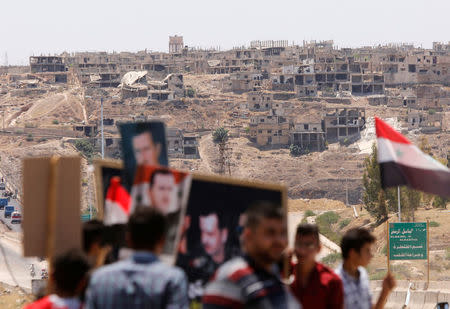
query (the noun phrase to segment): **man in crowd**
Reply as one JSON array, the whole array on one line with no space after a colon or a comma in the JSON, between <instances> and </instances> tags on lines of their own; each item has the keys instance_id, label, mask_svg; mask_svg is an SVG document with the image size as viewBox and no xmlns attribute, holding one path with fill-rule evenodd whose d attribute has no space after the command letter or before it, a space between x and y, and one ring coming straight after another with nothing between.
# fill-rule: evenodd
<instances>
[{"instance_id":1,"label":"man in crowd","mask_svg":"<svg viewBox=\"0 0 450 309\"><path fill-rule=\"evenodd\" d=\"M341 280L331 269L320 263L316 262L316 257L321 249L321 245L319 237L319 230L317 226L312 224L300 224L297 228L295 239L295 254L298 262L293 268L294 280L291 286L293 292L304 308L312 308L323 309L328 308L339 309L343 308L343 289Z\"/></svg>"},{"instance_id":2,"label":"man in crowd","mask_svg":"<svg viewBox=\"0 0 450 309\"><path fill-rule=\"evenodd\" d=\"M80 297L86 285L87 277L90 266L86 256L80 250L69 250L69 251L58 256L52 261L52 266L49 280L49 284L52 292L49 296L44 297L33 303L25 307L27 309L51 309L55 308L64 309L77 309L81 308L81 304Z\"/></svg>"},{"instance_id":3,"label":"man in crowd","mask_svg":"<svg viewBox=\"0 0 450 309\"><path fill-rule=\"evenodd\" d=\"M396 282L392 274L388 273L384 279L382 285L382 290L376 303L373 307L372 300L372 296L370 291L368 275L365 268L370 262L373 256L372 251L376 239L366 228L352 228L343 237L341 241L341 247L343 263L336 271L343 283L344 293L344 303L346 309L367 309L372 308L379 309L383 308L389 295L395 287Z\"/></svg>"},{"instance_id":4,"label":"man in crowd","mask_svg":"<svg viewBox=\"0 0 450 309\"><path fill-rule=\"evenodd\" d=\"M104 245L103 241L105 228L104 224L98 220L94 219L83 223L83 249L85 253L88 257L93 267L99 267L104 265L107 257L112 247Z\"/></svg>"},{"instance_id":5,"label":"man in crowd","mask_svg":"<svg viewBox=\"0 0 450 309\"><path fill-rule=\"evenodd\" d=\"M203 298L203 309L216 308L276 308L280 309L289 308L299 308L299 305L293 296L281 281L276 264L281 258L283 251L287 245L286 224L282 208L268 203L259 203L249 207L246 213L245 227L242 235L244 256L234 258L221 266L216 273L214 280L207 285Z\"/></svg>"},{"instance_id":6,"label":"man in crowd","mask_svg":"<svg viewBox=\"0 0 450 309\"><path fill-rule=\"evenodd\" d=\"M154 141L154 139L150 131L146 130L147 131L138 132L138 134L133 137L132 140L133 149L136 161L136 165L138 166L159 165L159 157L161 150L161 144Z\"/></svg>"},{"instance_id":7,"label":"man in crowd","mask_svg":"<svg viewBox=\"0 0 450 309\"><path fill-rule=\"evenodd\" d=\"M177 206L178 199L176 199L175 190L176 185L175 181L175 177L171 171L164 169L156 169L150 177L149 188L148 192L150 201L152 206L157 208L166 215L170 212L178 211L178 204Z\"/></svg>"},{"instance_id":8,"label":"man in crowd","mask_svg":"<svg viewBox=\"0 0 450 309\"><path fill-rule=\"evenodd\" d=\"M157 208L145 207L138 207L130 217L127 226L127 239L129 247L134 250L132 257L126 260L100 268L93 275L88 287L86 298L86 305L87 309L113 308L188 308L187 287L186 277L181 269L164 264L157 258L164 246L167 223L166 218Z\"/></svg>"}]
</instances>

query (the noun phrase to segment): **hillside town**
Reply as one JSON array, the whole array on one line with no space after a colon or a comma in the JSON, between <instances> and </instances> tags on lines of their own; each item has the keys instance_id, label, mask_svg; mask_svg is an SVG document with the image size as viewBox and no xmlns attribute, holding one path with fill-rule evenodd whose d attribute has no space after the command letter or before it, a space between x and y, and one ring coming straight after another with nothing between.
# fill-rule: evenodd
<instances>
[{"instance_id":1,"label":"hillside town","mask_svg":"<svg viewBox=\"0 0 450 309\"><path fill-rule=\"evenodd\" d=\"M373 267L368 270L375 296L383 293L381 280L386 272L386 225L376 222L365 207L363 176L376 139L375 116L382 119L429 155L448 166L450 159L450 42L434 42L431 49L404 43L348 48L338 47L333 40L293 42L282 40L250 41L248 45L225 50L200 48L189 45L189 38L178 35L168 36L168 52L145 50L134 52L68 52L30 56L27 66L0 66L0 174L5 191L12 197L19 213L23 202L23 176L22 162L23 158L53 155L66 156L81 155L81 212L90 218L95 214L98 197L92 163L99 159L124 160L119 125L130 122L139 123L159 121L164 123L169 167L192 173L231 177L242 180L280 184L287 187L287 210L291 245L296 231L291 222L321 224L331 230L320 235L323 247L319 257L335 268L340 260L335 255L340 255L339 240L349 229L362 226L370 229L380 242L375 245ZM442 208L433 207L433 197L424 196L412 217L418 220L436 222L430 237L431 272L428 264L428 281L433 281L428 292L418 283L414 286L424 298L439 290L449 299L450 291L450 245L447 203ZM399 273L399 290L389 299L390 308L398 308L412 288L412 281L426 281L427 263L398 262L393 268ZM0 308L2 294L18 293L21 304L29 301L23 291L13 291L19 286L26 286L27 292L31 294L29 271L22 269L28 262L22 261L16 266L20 283L4 279L0 265L0 280L5 286L0 288ZM12 217L0 231L12 243L21 241L20 227L12 223ZM214 136L217 130L224 130L228 138L220 145ZM44 271L49 267L44 261L35 259L34 263ZM335 220L325 221L326 214L335 216Z\"/></svg>"}]
</instances>

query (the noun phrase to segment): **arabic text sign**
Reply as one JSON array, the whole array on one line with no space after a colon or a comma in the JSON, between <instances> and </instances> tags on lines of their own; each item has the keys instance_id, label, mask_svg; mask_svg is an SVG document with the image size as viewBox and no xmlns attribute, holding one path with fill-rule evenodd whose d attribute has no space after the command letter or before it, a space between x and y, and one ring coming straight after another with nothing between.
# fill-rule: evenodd
<instances>
[{"instance_id":1,"label":"arabic text sign","mask_svg":"<svg viewBox=\"0 0 450 309\"><path fill-rule=\"evenodd\" d=\"M389 223L389 256L390 260L412 260L427 259L427 223Z\"/></svg>"}]
</instances>

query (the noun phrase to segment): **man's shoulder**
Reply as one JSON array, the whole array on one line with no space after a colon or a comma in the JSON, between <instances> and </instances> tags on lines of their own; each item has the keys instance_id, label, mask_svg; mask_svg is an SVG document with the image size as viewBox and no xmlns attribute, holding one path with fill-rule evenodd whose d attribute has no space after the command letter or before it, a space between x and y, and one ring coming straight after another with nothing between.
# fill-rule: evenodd
<instances>
[{"instance_id":1,"label":"man's shoulder","mask_svg":"<svg viewBox=\"0 0 450 309\"><path fill-rule=\"evenodd\" d=\"M316 266L320 276L322 282L323 281L324 283L335 282L341 282L341 279L339 275L333 270L327 266L323 264L319 263L318 262Z\"/></svg>"},{"instance_id":2,"label":"man's shoulder","mask_svg":"<svg viewBox=\"0 0 450 309\"><path fill-rule=\"evenodd\" d=\"M144 267L147 272L151 272L158 276L159 280L166 278L174 279L175 280L180 279L184 279L185 275L181 268L174 266L168 265L160 261L156 261L150 264L139 264L141 265L133 263L130 259L121 261L108 265L104 266L100 268L94 272L92 277L92 281L103 281L114 277L116 280L118 275L129 269L140 267ZM149 275L145 272L141 272L143 276ZM144 265L149 266L145 267Z\"/></svg>"},{"instance_id":3,"label":"man's shoulder","mask_svg":"<svg viewBox=\"0 0 450 309\"><path fill-rule=\"evenodd\" d=\"M49 296L46 296L24 307L26 309L49 309L53 308L53 306Z\"/></svg>"},{"instance_id":4,"label":"man's shoulder","mask_svg":"<svg viewBox=\"0 0 450 309\"><path fill-rule=\"evenodd\" d=\"M246 276L253 274L254 272L253 268L250 267L248 263L244 258L239 256L231 259L219 267L214 276L213 280L229 280L235 282Z\"/></svg>"}]
</instances>

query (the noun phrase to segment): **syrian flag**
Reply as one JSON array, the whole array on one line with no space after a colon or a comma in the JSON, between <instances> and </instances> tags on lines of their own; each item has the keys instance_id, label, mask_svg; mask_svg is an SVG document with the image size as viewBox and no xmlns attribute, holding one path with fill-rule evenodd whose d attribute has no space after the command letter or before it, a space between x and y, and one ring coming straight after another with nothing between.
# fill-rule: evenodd
<instances>
[{"instance_id":1,"label":"syrian flag","mask_svg":"<svg viewBox=\"0 0 450 309\"><path fill-rule=\"evenodd\" d=\"M122 224L128 221L130 202L130 196L126 189L121 185L120 181L120 177L111 177L110 184L108 188L105 201L104 216L104 225Z\"/></svg>"},{"instance_id":2,"label":"syrian flag","mask_svg":"<svg viewBox=\"0 0 450 309\"><path fill-rule=\"evenodd\" d=\"M376 132L378 144L378 162L380 166L382 187L384 188L405 185L409 187L429 193L439 195L443 197L450 197L450 170L446 167L428 155L424 154L418 147L414 145L405 137L399 133L379 118L375 117L376 125Z\"/></svg>"}]
</instances>

